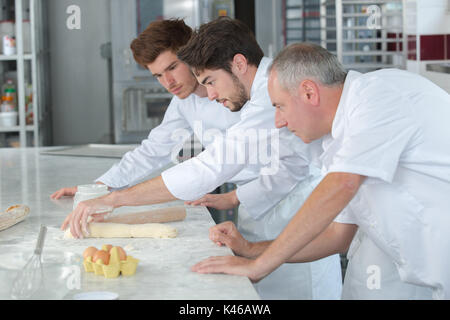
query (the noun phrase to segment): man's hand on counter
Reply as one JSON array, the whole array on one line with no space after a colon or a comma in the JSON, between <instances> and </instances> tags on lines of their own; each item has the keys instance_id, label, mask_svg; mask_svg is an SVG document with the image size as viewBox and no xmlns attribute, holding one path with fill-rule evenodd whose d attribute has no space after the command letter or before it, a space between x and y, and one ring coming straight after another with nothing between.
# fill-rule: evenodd
<instances>
[{"instance_id":1,"label":"man's hand on counter","mask_svg":"<svg viewBox=\"0 0 450 320\"><path fill-rule=\"evenodd\" d=\"M191 268L192 271L200 273L220 273L244 276L248 277L252 282L258 282L268 274L263 274L259 272L260 269L257 264L257 260L254 260L241 257L233 256L217 256L208 258L198 263Z\"/></svg>"},{"instance_id":2,"label":"man's hand on counter","mask_svg":"<svg viewBox=\"0 0 450 320\"><path fill-rule=\"evenodd\" d=\"M258 265L258 261L254 260L270 245L271 241L256 242L254 243L247 241L240 233L233 222L227 221L210 228L209 236L212 241L219 245L225 245L231 249L238 256L224 256L210 257L194 265L190 270L200 273L221 273L246 276L253 282L257 282L267 275L266 273L261 273L261 269Z\"/></svg>"},{"instance_id":3,"label":"man's hand on counter","mask_svg":"<svg viewBox=\"0 0 450 320\"><path fill-rule=\"evenodd\" d=\"M55 192L49 197L54 200L55 200L59 199L64 196L69 196L73 197L77 191L77 186L72 187L62 188Z\"/></svg>"},{"instance_id":4,"label":"man's hand on counter","mask_svg":"<svg viewBox=\"0 0 450 320\"><path fill-rule=\"evenodd\" d=\"M231 249L235 254L244 257L251 258L253 257L252 250L252 243L246 240L239 232L236 227L234 223L230 221L226 221L210 228L209 232L209 236L210 240L214 242L220 246L225 245Z\"/></svg>"},{"instance_id":5,"label":"man's hand on counter","mask_svg":"<svg viewBox=\"0 0 450 320\"><path fill-rule=\"evenodd\" d=\"M217 209L218 210L226 210L234 208L240 204L239 200L236 194L236 190L223 194L208 194L197 200L191 201L186 201L185 204L188 205L199 206L203 206Z\"/></svg>"}]
</instances>

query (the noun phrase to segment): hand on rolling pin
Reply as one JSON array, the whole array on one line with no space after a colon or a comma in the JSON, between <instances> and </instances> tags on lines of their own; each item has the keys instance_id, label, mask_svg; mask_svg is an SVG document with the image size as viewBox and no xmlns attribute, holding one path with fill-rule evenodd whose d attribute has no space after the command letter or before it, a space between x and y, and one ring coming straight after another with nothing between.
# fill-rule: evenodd
<instances>
[{"instance_id":1,"label":"hand on rolling pin","mask_svg":"<svg viewBox=\"0 0 450 320\"><path fill-rule=\"evenodd\" d=\"M108 195L97 198L81 202L78 205L66 218L61 226L61 230L65 230L70 225L70 231L74 238L83 238L83 233L87 235L89 234L87 227L88 222L88 218L91 217L93 221L103 221L104 217L109 213L113 211L114 207L110 203L108 200Z\"/></svg>"},{"instance_id":2,"label":"hand on rolling pin","mask_svg":"<svg viewBox=\"0 0 450 320\"><path fill-rule=\"evenodd\" d=\"M55 200L59 199L64 196L69 196L73 197L77 191L77 186L72 187L62 188L55 192L49 197L54 200Z\"/></svg>"},{"instance_id":3,"label":"hand on rolling pin","mask_svg":"<svg viewBox=\"0 0 450 320\"><path fill-rule=\"evenodd\" d=\"M236 195L236 190L223 194L208 194L197 200L191 201L186 201L185 204L187 205L200 206L204 206L214 208L220 210L225 210L234 208L240 204L239 200Z\"/></svg>"},{"instance_id":4,"label":"hand on rolling pin","mask_svg":"<svg viewBox=\"0 0 450 320\"><path fill-rule=\"evenodd\" d=\"M228 247L237 255L245 257L251 257L251 248L252 244L243 237L239 232L233 222L227 221L220 224L214 226L209 229L209 238L214 242L220 246L225 245Z\"/></svg>"}]
</instances>

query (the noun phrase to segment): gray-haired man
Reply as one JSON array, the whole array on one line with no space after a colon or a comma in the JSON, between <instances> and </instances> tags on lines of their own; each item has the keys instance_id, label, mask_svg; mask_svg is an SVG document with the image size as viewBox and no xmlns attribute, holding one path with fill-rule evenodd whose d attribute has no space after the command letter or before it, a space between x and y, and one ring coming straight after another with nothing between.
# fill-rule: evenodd
<instances>
[{"instance_id":1,"label":"gray-haired man","mask_svg":"<svg viewBox=\"0 0 450 320\"><path fill-rule=\"evenodd\" d=\"M447 198L450 193L450 129L447 122L450 117L450 96L431 82L417 75L394 69L381 70L365 74L350 71L347 75L334 56L321 47L310 44L294 44L283 50L274 61L270 70L269 93L276 110L277 127L287 127L306 143L322 138L324 151L319 158L326 175L277 239L273 242L247 243L230 224L219 226L212 230L213 238L225 243L231 243L243 256L252 257L252 260L239 257L214 257L198 263L193 269L199 272L220 272L245 275L258 282L284 262L302 262L315 260L339 252L346 252L349 247L349 261L343 291L343 299L411 299L450 298L450 257L448 251L450 220L450 203Z\"/></svg>"}]
</instances>

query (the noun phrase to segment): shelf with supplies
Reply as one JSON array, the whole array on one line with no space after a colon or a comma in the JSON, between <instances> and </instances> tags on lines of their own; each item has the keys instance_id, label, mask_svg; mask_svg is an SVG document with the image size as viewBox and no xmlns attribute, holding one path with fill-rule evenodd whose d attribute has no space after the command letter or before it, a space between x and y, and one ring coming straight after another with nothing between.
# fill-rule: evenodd
<instances>
[{"instance_id":1,"label":"shelf with supplies","mask_svg":"<svg viewBox=\"0 0 450 320\"><path fill-rule=\"evenodd\" d=\"M47 56L44 48L48 48L44 32L45 14L45 1L35 0L2 0L0 8L0 112L0 147L20 147L41 146L43 141L41 132L42 124L49 122L48 118L47 87Z\"/></svg>"},{"instance_id":2,"label":"shelf with supplies","mask_svg":"<svg viewBox=\"0 0 450 320\"><path fill-rule=\"evenodd\" d=\"M321 18L321 28L336 27L336 34L321 31L321 45L331 51L335 51L338 58L346 69L364 72L372 71L382 68L390 68L394 67L404 69L406 65L406 42L403 31L403 4L401 0L380 1L382 0L364 1L345 0L325 1L321 0L320 13L321 17L330 16L332 12L336 18Z\"/></svg>"},{"instance_id":3,"label":"shelf with supplies","mask_svg":"<svg viewBox=\"0 0 450 320\"><path fill-rule=\"evenodd\" d=\"M337 56L346 69L354 69L363 73L385 67L393 67L406 68L406 39L403 32L403 4L401 0L392 0L388 1L374 0L357 1L351 0L283 0L284 16L284 33L285 45L297 42L312 42L322 46Z\"/></svg>"}]
</instances>

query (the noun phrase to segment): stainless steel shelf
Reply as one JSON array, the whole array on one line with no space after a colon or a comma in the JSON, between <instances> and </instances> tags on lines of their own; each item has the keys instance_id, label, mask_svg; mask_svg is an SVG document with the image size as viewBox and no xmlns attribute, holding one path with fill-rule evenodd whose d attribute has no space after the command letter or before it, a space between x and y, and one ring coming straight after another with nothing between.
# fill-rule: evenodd
<instances>
[{"instance_id":1,"label":"stainless steel shelf","mask_svg":"<svg viewBox=\"0 0 450 320\"><path fill-rule=\"evenodd\" d=\"M369 17L369 14L367 13L343 13L342 16L344 18L360 18ZM402 12L400 11L396 11L398 12L385 12L381 13L381 17L385 17L400 16L400 17L402 16Z\"/></svg>"},{"instance_id":2,"label":"stainless steel shelf","mask_svg":"<svg viewBox=\"0 0 450 320\"><path fill-rule=\"evenodd\" d=\"M403 65L396 64L376 63L352 63L350 64L345 64L344 67L348 69L372 69L391 68L401 68L402 66Z\"/></svg>"},{"instance_id":3,"label":"stainless steel shelf","mask_svg":"<svg viewBox=\"0 0 450 320\"><path fill-rule=\"evenodd\" d=\"M347 51L343 52L344 57L345 56L382 56L395 55L399 55L403 54L402 52L392 51Z\"/></svg>"},{"instance_id":4,"label":"stainless steel shelf","mask_svg":"<svg viewBox=\"0 0 450 320\"><path fill-rule=\"evenodd\" d=\"M438 72L443 73L450 74L450 63L432 63L426 65L426 69L427 71Z\"/></svg>"},{"instance_id":5,"label":"stainless steel shelf","mask_svg":"<svg viewBox=\"0 0 450 320\"><path fill-rule=\"evenodd\" d=\"M336 44L336 55L346 68L351 69L359 69L367 71L383 68L396 67L404 68L406 64L406 46L404 42L404 37L402 23L403 18L402 13L402 9L394 8L394 10L387 9L386 4L402 4L402 0L392 0L388 1L374 0L365 0L361 1L351 0L337 0L332 2L335 4L336 22L336 35L335 39L329 39L329 33L321 33L322 38L321 43L326 46L331 43ZM367 5L379 5L381 14L380 25L375 28L368 28L367 21L369 14L365 12ZM324 7L324 3L330 4L330 1L322 2L321 15L327 15L328 7ZM389 46L395 44L397 49L401 48L399 43L403 44L402 50L388 51ZM369 45L371 44L377 44L377 46L366 46L369 50L361 50L363 45ZM330 25L330 21L322 21L321 27ZM367 62L359 62L362 58L366 58ZM394 38L390 38L390 33L394 33ZM360 37L364 34L364 39ZM350 21L351 25L346 24Z\"/></svg>"},{"instance_id":6,"label":"stainless steel shelf","mask_svg":"<svg viewBox=\"0 0 450 320\"><path fill-rule=\"evenodd\" d=\"M385 39L377 38L371 38L367 39L345 39L341 42L346 43L400 43L404 40L401 38L383 38ZM336 40L334 40L332 41L336 42Z\"/></svg>"},{"instance_id":7,"label":"stainless steel shelf","mask_svg":"<svg viewBox=\"0 0 450 320\"><path fill-rule=\"evenodd\" d=\"M12 61L16 60L20 58L20 56L16 54L17 55L0 55L0 61ZM32 54L24 54L23 57L24 60L31 60L32 58Z\"/></svg>"},{"instance_id":8,"label":"stainless steel shelf","mask_svg":"<svg viewBox=\"0 0 450 320\"><path fill-rule=\"evenodd\" d=\"M6 133L9 132L20 132L20 126L14 126L12 127L0 127L0 132Z\"/></svg>"},{"instance_id":9,"label":"stainless steel shelf","mask_svg":"<svg viewBox=\"0 0 450 320\"><path fill-rule=\"evenodd\" d=\"M21 131L21 127L19 126L13 126L11 127L0 127L0 132L4 133L11 132L19 132ZM34 125L27 125L26 127L26 131L30 132L34 131L35 127Z\"/></svg>"},{"instance_id":10,"label":"stainless steel shelf","mask_svg":"<svg viewBox=\"0 0 450 320\"><path fill-rule=\"evenodd\" d=\"M402 0L342 0L342 3L346 5L355 4L353 5L358 5L358 4L362 5L381 4L396 3L394 2L401 3L402 3ZM334 0L333 3L335 2Z\"/></svg>"},{"instance_id":11,"label":"stainless steel shelf","mask_svg":"<svg viewBox=\"0 0 450 320\"><path fill-rule=\"evenodd\" d=\"M293 9L298 9L309 8L320 9L320 5L318 2L317 4L301 5L286 6L286 10Z\"/></svg>"},{"instance_id":12,"label":"stainless steel shelf","mask_svg":"<svg viewBox=\"0 0 450 320\"><path fill-rule=\"evenodd\" d=\"M403 0L350 0L320 1L320 8L315 12L316 16L309 15L305 6L310 5L315 8L316 2L303 0L301 5L295 6L295 9L305 9L296 16L290 15L285 29L288 33L286 37L286 43L304 41L317 42L334 53L346 68L371 69L377 69L385 67L405 67L406 61L406 48L402 24L403 19L401 5ZM380 27L371 29L367 28L367 19L369 15L366 11L368 5L379 5L381 14ZM395 3L395 7L385 7L391 3ZM402 51L398 51L401 42L403 46ZM388 51L393 45L396 51ZM369 51L361 50L364 45L366 50L368 45ZM308 16L302 18L303 12ZM366 63L360 62L365 58ZM311 25L312 20L317 23ZM349 20L353 24L347 24ZM287 27L292 24L292 28Z\"/></svg>"},{"instance_id":13,"label":"stainless steel shelf","mask_svg":"<svg viewBox=\"0 0 450 320\"><path fill-rule=\"evenodd\" d=\"M380 30L396 31L400 31L404 30L400 27L384 26L380 26L382 27L372 29L368 29L366 25L362 26L344 27L342 27L342 30L347 31L352 30L359 31L357 30L369 31Z\"/></svg>"}]
</instances>

